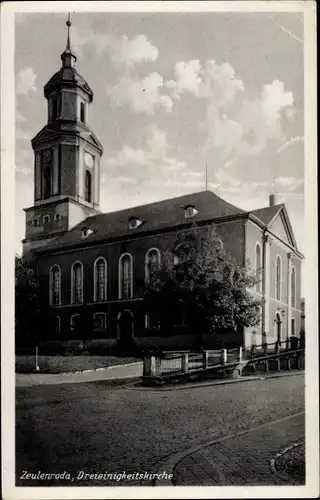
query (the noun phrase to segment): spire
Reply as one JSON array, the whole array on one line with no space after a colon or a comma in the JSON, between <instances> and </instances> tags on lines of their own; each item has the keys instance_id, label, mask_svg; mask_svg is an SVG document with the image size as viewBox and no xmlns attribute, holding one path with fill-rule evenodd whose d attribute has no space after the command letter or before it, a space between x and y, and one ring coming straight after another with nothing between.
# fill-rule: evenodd
<instances>
[{"instance_id":1,"label":"spire","mask_svg":"<svg viewBox=\"0 0 320 500\"><path fill-rule=\"evenodd\" d=\"M71 49L70 38L70 26L71 28L70 11L68 14L68 18L66 22L67 30L67 41L66 48L62 55L61 54L61 59L63 63L63 67L74 67L75 63L77 59L75 55L72 51Z\"/></svg>"}]
</instances>

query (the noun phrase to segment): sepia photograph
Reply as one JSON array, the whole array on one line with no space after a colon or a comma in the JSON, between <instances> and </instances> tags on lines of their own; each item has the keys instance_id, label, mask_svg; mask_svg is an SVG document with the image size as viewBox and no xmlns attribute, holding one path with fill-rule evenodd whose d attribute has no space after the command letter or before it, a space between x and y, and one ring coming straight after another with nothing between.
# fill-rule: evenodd
<instances>
[{"instance_id":1,"label":"sepia photograph","mask_svg":"<svg viewBox=\"0 0 320 500\"><path fill-rule=\"evenodd\" d=\"M309 467L308 454L317 450L317 426L317 406L308 409L307 392L314 379L313 395L317 394L316 232L315 110L308 119L307 111L315 105L315 65L307 72L306 54L315 54L315 11L313 2L183 2L146 2L94 2L59 2L59 10L50 2L18 2L10 5L13 73L7 105L13 102L12 121L1 120L1 136L12 126L12 164L3 156L2 183L9 205L2 205L2 215L12 212L8 264L13 276L1 309L12 310L12 329L2 330L4 353L13 368L6 389L12 399L12 472L3 472L13 489L3 498L64 498L95 498L99 486L103 498L133 498L147 487L154 498L201 496L202 487L216 487L214 497L222 499L233 486L233 497L268 496L266 485L298 497L316 497L319 491L318 455ZM2 70L2 84L10 75Z\"/></svg>"}]
</instances>

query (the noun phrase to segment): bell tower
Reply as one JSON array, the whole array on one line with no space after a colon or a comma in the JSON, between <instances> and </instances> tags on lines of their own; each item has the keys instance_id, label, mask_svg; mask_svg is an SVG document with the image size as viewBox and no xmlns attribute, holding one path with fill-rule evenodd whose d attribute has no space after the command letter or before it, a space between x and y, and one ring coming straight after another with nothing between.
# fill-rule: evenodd
<instances>
[{"instance_id":1,"label":"bell tower","mask_svg":"<svg viewBox=\"0 0 320 500\"><path fill-rule=\"evenodd\" d=\"M26 234L22 244L24 253L31 249L44 246L49 239L55 238L90 216L99 213L100 161L103 151L103 147L89 126L89 110L93 100L93 92L88 84L75 68L77 58L71 48L70 39L70 31L71 23L69 14L67 22L67 42L65 50L61 55L62 64L60 70L54 74L44 87L44 96L47 101L47 123L31 141L34 154L34 203L32 207L25 209L26 215Z\"/></svg>"}]
</instances>

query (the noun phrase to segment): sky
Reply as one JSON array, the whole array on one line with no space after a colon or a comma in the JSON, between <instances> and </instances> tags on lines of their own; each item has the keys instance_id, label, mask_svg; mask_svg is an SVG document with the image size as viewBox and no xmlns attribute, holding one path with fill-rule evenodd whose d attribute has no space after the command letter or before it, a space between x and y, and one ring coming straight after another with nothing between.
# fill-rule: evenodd
<instances>
[{"instance_id":1,"label":"sky","mask_svg":"<svg viewBox=\"0 0 320 500\"><path fill-rule=\"evenodd\" d=\"M206 164L208 188L227 201L245 210L267 206L270 192L276 194L278 201L286 204L300 251L304 251L304 115L303 13L232 13L215 12L205 13L72 13L71 44L77 56L76 68L93 89L94 97L89 114L89 125L105 147L101 163L101 211L106 212L204 190ZM16 251L21 254L21 241L24 237L25 214L22 209L33 205L33 154L30 141L47 122L47 105L42 88L61 65L60 56L66 45L66 13L20 13L16 16L15 31L16 152Z\"/></svg>"}]
</instances>

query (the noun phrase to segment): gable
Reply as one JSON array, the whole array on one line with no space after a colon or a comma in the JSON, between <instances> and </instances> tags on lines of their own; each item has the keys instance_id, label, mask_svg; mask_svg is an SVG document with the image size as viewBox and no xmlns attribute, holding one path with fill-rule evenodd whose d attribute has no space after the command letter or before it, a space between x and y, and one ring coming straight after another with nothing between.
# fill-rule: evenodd
<instances>
[{"instance_id":1,"label":"gable","mask_svg":"<svg viewBox=\"0 0 320 500\"><path fill-rule=\"evenodd\" d=\"M269 230L281 239L286 243L291 246L296 246L290 230L287 223L285 216L282 210L275 216L275 218L271 222L269 226Z\"/></svg>"}]
</instances>

